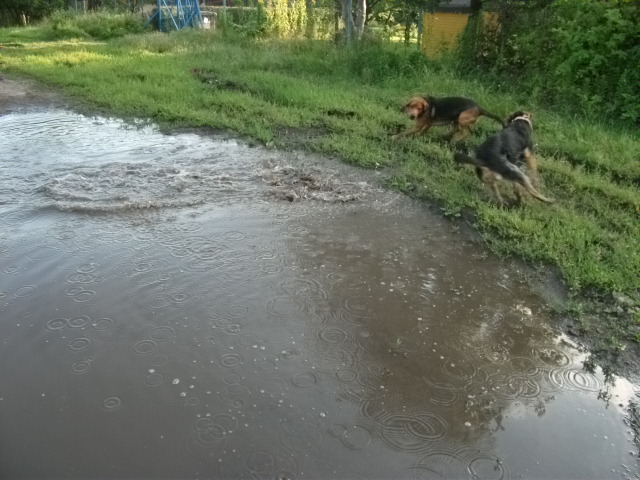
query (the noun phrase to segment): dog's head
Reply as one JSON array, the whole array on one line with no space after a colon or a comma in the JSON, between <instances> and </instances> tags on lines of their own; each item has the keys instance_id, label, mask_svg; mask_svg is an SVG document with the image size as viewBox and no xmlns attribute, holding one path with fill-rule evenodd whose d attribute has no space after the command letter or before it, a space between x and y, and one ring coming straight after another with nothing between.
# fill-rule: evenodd
<instances>
[{"instance_id":1,"label":"dog's head","mask_svg":"<svg viewBox=\"0 0 640 480\"><path fill-rule=\"evenodd\" d=\"M429 109L429 104L426 98L417 96L409 99L409 101L402 107L401 107L400 111L408 116L412 121L423 115Z\"/></svg>"},{"instance_id":2,"label":"dog's head","mask_svg":"<svg viewBox=\"0 0 640 480\"><path fill-rule=\"evenodd\" d=\"M531 117L532 117L531 113L523 111L516 111L508 117L507 121L507 125L513 123L514 121L521 120L526 121L531 127L532 125L532 121Z\"/></svg>"}]
</instances>

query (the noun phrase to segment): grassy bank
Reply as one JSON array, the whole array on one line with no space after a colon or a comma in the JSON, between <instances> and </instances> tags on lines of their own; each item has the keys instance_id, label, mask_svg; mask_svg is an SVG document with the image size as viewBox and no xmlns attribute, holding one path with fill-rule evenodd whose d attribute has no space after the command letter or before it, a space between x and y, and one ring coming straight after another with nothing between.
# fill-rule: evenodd
<instances>
[{"instance_id":1,"label":"grassy bank","mask_svg":"<svg viewBox=\"0 0 640 480\"><path fill-rule=\"evenodd\" d=\"M61 87L88 104L125 117L149 118L165 126L211 127L229 129L279 148L302 148L331 155L361 167L387 169L391 186L434 203L446 216L470 218L489 246L500 254L520 256L535 265L557 267L578 299L565 307L576 313L593 310L584 299L593 294L598 314L582 322L580 329L600 330L615 343L626 340L639 341L637 308L640 271L640 202L639 139L636 132L622 125L603 124L596 118L574 118L530 103L525 92L500 93L480 80L459 77L442 65L431 63L415 51L389 45L368 45L346 49L325 42L303 41L254 41L220 36L210 32L148 33L98 43L89 41L39 42L37 31L0 30L0 72L25 74ZM451 145L442 138L446 130L436 127L425 136L391 141L390 135L409 125L397 109L410 94L467 95L502 117L518 109L533 111L543 193L557 200L552 207L530 201L519 207L498 209L471 170L454 163ZM469 146L476 144L498 127L493 121L481 118ZM602 304L617 299L622 311Z\"/></svg>"}]
</instances>

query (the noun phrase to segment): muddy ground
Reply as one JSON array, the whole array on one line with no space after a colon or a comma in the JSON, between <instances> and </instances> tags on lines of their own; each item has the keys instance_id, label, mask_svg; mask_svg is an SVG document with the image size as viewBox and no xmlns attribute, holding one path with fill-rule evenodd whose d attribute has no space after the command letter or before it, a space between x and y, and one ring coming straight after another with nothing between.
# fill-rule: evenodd
<instances>
[{"instance_id":1,"label":"muddy ground","mask_svg":"<svg viewBox=\"0 0 640 480\"><path fill-rule=\"evenodd\" d=\"M640 313L632 300L622 295L612 294L585 296L579 301L583 302L584 308L579 318L567 313L557 314L557 326L591 353L591 366L600 366L607 372L624 376L635 384L640 383L640 344L630 339L612 342L611 338L620 338L620 329L614 330L609 324L627 326L627 334L640 336L640 327L635 320ZM0 72L0 115L10 112L16 112L47 108L63 108L86 114L93 114L109 116L108 112L93 108L65 95L53 88L28 79L6 74ZM517 260L511 260L517 263L520 270L528 273L528 277L533 286L537 290L554 305L561 305L569 300L569 293L560 277L553 268L535 269ZM459 222L460 233L467 240L471 239L480 243L480 237L471 225L473 219L468 215L451 221ZM635 408L636 418L629 420L635 424L637 432L640 424L640 408ZM303 179L304 188L316 187L313 183L313 179ZM289 199L284 192L286 200L295 201L300 192L294 192ZM602 322L601 318L608 318L612 322Z\"/></svg>"}]
</instances>

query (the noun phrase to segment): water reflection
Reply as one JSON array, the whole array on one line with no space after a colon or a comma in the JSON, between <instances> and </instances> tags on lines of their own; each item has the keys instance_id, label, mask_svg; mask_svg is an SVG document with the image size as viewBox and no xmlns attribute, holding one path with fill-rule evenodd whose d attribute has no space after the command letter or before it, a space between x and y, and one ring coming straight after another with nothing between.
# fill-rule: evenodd
<instances>
[{"instance_id":1,"label":"water reflection","mask_svg":"<svg viewBox=\"0 0 640 480\"><path fill-rule=\"evenodd\" d=\"M91 119L61 111L0 117L3 169L0 190L7 193L0 206L1 241L0 350L0 447L3 478L523 478L630 478L640 473L635 446L622 420L625 406L638 389L619 378L613 387L601 372L589 373L581 367L586 354L550 327L545 306L517 270L461 241L448 224L413 202L377 188L375 176L320 160L248 147L234 140L208 139L192 134L164 136L149 128L131 129L114 120Z\"/></svg>"}]
</instances>

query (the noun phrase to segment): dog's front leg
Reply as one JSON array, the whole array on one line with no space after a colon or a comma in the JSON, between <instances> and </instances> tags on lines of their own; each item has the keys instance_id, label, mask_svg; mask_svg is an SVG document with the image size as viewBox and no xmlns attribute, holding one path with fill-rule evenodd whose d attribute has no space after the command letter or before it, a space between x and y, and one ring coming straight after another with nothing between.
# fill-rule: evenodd
<instances>
[{"instance_id":1,"label":"dog's front leg","mask_svg":"<svg viewBox=\"0 0 640 480\"><path fill-rule=\"evenodd\" d=\"M391 137L394 141L395 140L402 137L416 134L420 134L425 132L431 127L431 123L427 122L428 123L420 124L416 123L413 128L405 132L402 132Z\"/></svg>"}]
</instances>

